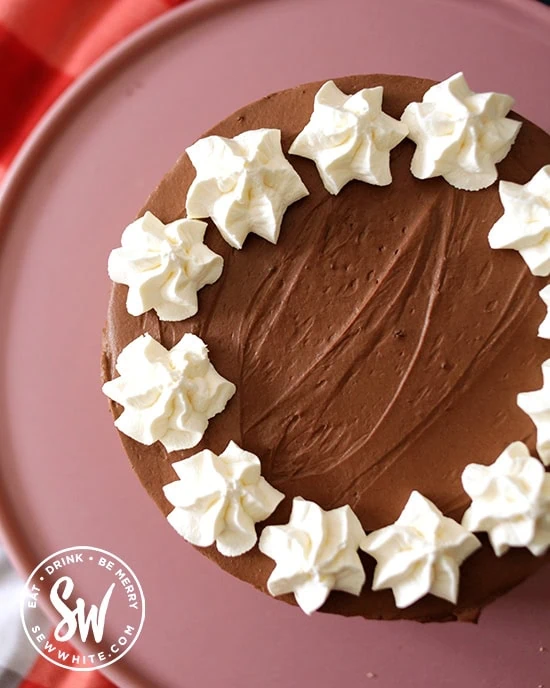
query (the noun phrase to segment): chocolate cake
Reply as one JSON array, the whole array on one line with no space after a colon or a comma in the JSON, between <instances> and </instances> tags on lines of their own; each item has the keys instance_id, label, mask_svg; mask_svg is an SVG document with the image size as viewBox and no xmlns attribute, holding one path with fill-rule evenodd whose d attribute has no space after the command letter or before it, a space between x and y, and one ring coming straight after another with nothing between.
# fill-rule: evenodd
<instances>
[{"instance_id":1,"label":"chocolate cake","mask_svg":"<svg viewBox=\"0 0 550 688\"><path fill-rule=\"evenodd\" d=\"M287 523L293 497L301 496L329 510L349 503L367 533L395 522L413 490L418 490L445 514L459 521L470 503L460 481L467 463L491 463L511 442L522 440L534 455L537 429L517 405L516 394L541 387L541 365L550 353L550 344L536 335L547 310L537 294L546 282L532 274L516 251L492 251L486 237L502 212L497 184L476 192L458 190L439 177L420 181L409 172L415 145L407 139L391 152L392 184L378 187L352 180L336 195L328 194L312 160L288 155L288 148L309 120L320 81L272 94L235 112L204 135L232 137L250 129L280 128L283 151L311 194L287 208L277 245L251 234L240 251L228 246L210 220L204 243L225 261L221 278L200 291L198 314L179 322L161 322L153 310L135 318L126 310L127 286L113 284L103 342L102 371L104 381L116 378L115 362L123 347L145 332L169 349L189 332L206 341L215 369L238 389L223 412L211 419L201 442L192 449L168 453L160 442L147 447L121 433L121 440L139 480L165 516L171 509L162 487L175 479L172 464L206 448L220 454L231 440L261 458L262 475L286 497L268 520L258 526ZM374 558L361 553L368 580L358 597L334 591L321 611L372 619L475 620L483 607L544 565L550 556L535 557L525 549L513 549L498 559L482 533L482 546L462 565L458 604L429 595L403 610L397 608L390 590L371 591ZM550 159L550 137L537 126L512 113L523 125L512 150L498 167L500 179L524 184ZM384 111L398 120L409 102L420 101L433 81L402 76L368 75L334 80L345 94L380 85L384 87ZM196 171L184 153L150 196L138 216L149 210L165 223L185 217L186 195ZM256 547L238 557L223 557L213 545L199 550L229 573L264 591L274 563ZM112 402L115 418L123 410ZM295 605L292 594L280 598Z\"/></svg>"}]
</instances>

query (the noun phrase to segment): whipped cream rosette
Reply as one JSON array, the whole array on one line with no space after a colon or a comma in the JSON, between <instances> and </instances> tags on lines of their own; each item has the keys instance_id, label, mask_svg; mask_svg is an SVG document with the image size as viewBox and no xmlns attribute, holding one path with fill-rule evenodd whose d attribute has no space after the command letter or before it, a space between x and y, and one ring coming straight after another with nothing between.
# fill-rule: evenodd
<instances>
[{"instance_id":1,"label":"whipped cream rosette","mask_svg":"<svg viewBox=\"0 0 550 688\"><path fill-rule=\"evenodd\" d=\"M309 193L298 175L284 156L281 147L281 132L277 129L259 129L245 132L231 139L218 136L211 136L201 139L185 150L196 170L196 177L189 189L186 203L187 213L190 218L211 217L224 239L233 247L240 249L249 233L252 232L275 244L278 239L283 216L288 206L304 197Z\"/></svg>"},{"instance_id":2,"label":"whipped cream rosette","mask_svg":"<svg viewBox=\"0 0 550 688\"><path fill-rule=\"evenodd\" d=\"M524 185L501 180L499 187L499 193L504 210L504 214L493 226L489 234L489 245L495 249L514 249L518 251L534 276L546 276L550 275L550 164L542 168Z\"/></svg>"},{"instance_id":3,"label":"whipped cream rosette","mask_svg":"<svg viewBox=\"0 0 550 688\"><path fill-rule=\"evenodd\" d=\"M102 390L109 398L124 407L124 411L115 421L115 426L123 433L145 445L160 441L169 452L193 447L200 442L211 418L222 411L236 390L235 385L221 376L210 363L206 344L198 336L188 333L169 351L147 333L134 340L123 349L117 358L116 367L119 376L103 384Z\"/></svg>"},{"instance_id":4,"label":"whipped cream rosette","mask_svg":"<svg viewBox=\"0 0 550 688\"><path fill-rule=\"evenodd\" d=\"M208 449L171 465L180 479L165 486L163 490L168 501L175 507L167 517L168 521L181 536L196 546L205 547L215 543L220 553L226 556L238 556L250 550L258 540L254 524L267 519L285 496L269 484L261 475L260 459L231 441L219 457Z\"/></svg>"},{"instance_id":5,"label":"whipped cream rosette","mask_svg":"<svg viewBox=\"0 0 550 688\"><path fill-rule=\"evenodd\" d=\"M495 165L504 159L509 152L521 126L520 122L506 117L514 102L512 96L496 93L474 93L469 87L463 75L460 71L446 80L431 87L424 95L422 101L408 104L401 118L409 130L408 137L418 145L410 167L414 176L423 179L441 176L450 184L459 189L474 191L482 189L492 184L498 175Z\"/></svg>"},{"instance_id":6,"label":"whipped cream rosette","mask_svg":"<svg viewBox=\"0 0 550 688\"><path fill-rule=\"evenodd\" d=\"M545 305L547 309L547 314L545 318L541 323L539 327L538 334L539 337L547 339L550 339L550 285L545 286L539 293L539 294Z\"/></svg>"},{"instance_id":7,"label":"whipped cream rosette","mask_svg":"<svg viewBox=\"0 0 550 688\"><path fill-rule=\"evenodd\" d=\"M214 283L221 275L223 268L223 259L208 248L203 241L207 224L198 220L180 219L165 225L153 214L147 211L124 230L121 240L121 247L113 250L109 256L108 271L110 278L114 281L128 286L127 309L131 315L138 316L154 308L160 320L175 321L189 318L198 312L197 292L206 285Z\"/></svg>"},{"instance_id":8,"label":"whipped cream rosette","mask_svg":"<svg viewBox=\"0 0 550 688\"><path fill-rule=\"evenodd\" d=\"M408 607L429 593L455 603L458 597L459 581L459 568L463 561L482 545L479 540L453 519L445 517L433 503L418 492L413 491L400 516L394 524L375 531L368 535L361 548L377 560L372 587L374 591L392 588L397 608Z\"/></svg>"},{"instance_id":9,"label":"whipped cream rosette","mask_svg":"<svg viewBox=\"0 0 550 688\"><path fill-rule=\"evenodd\" d=\"M268 590L274 596L293 593L298 604L307 615L322 607L332 590L339 590L358 596L365 581L365 573L357 551L365 536L362 526L349 505L326 511L315 503L298 497L293 500L290 519L287 525L267 526L262 532L259 544L260 551L275 561L276 565L268 580Z\"/></svg>"},{"instance_id":10,"label":"whipped cream rosette","mask_svg":"<svg viewBox=\"0 0 550 688\"><path fill-rule=\"evenodd\" d=\"M546 466L550 465L550 358L542 364L543 385L541 389L529 392L520 393L517 397L517 405L530 417L537 429L537 451L541 459Z\"/></svg>"},{"instance_id":11,"label":"whipped cream rosette","mask_svg":"<svg viewBox=\"0 0 550 688\"><path fill-rule=\"evenodd\" d=\"M407 135L408 129L405 124L382 112L383 86L363 89L352 95L344 94L333 81L328 81L320 88L315 97L313 113L309 122L293 142L288 152L314 160L325 187L332 194L338 194L347 183L353 179L376 185L389 185L392 180L390 169L390 150L399 144Z\"/></svg>"},{"instance_id":12,"label":"whipped cream rosette","mask_svg":"<svg viewBox=\"0 0 550 688\"><path fill-rule=\"evenodd\" d=\"M492 465L468 464L462 475L463 488L473 501L464 516L461 524L471 532L487 532L492 546L497 556L502 556L512 547L526 547L536 556L544 555L550 545L550 477L539 460L530 456L528 448L521 442L514 442L505 449Z\"/></svg>"}]
</instances>

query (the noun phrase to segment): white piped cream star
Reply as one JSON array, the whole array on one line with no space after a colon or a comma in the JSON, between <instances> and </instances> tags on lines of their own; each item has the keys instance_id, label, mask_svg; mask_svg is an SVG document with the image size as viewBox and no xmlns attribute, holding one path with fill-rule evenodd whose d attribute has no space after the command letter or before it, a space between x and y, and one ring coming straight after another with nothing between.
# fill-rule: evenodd
<instances>
[{"instance_id":1,"label":"white piped cream star","mask_svg":"<svg viewBox=\"0 0 550 688\"><path fill-rule=\"evenodd\" d=\"M446 80L431 87L425 94L421 103L412 103L407 106L401 118L409 128L409 137L418 145L412 160L411 171L416 178L425 179L440 176L456 188L474 191L490 186L498 177L495 165L506 157L521 127L521 123L506 117L514 102L510 96L496 93L474 93L470 89L463 75L460 71Z\"/></svg>"},{"instance_id":2,"label":"white piped cream star","mask_svg":"<svg viewBox=\"0 0 550 688\"><path fill-rule=\"evenodd\" d=\"M489 245L495 249L517 249L534 276L546 276L550 274L550 165L546 165L537 172L530 181L523 185L505 181L500 181L499 192L504 210L504 214L493 226L489 234Z\"/></svg>"},{"instance_id":3,"label":"white piped cream star","mask_svg":"<svg viewBox=\"0 0 550 688\"><path fill-rule=\"evenodd\" d=\"M389 185L392 180L390 169L390 150L400 143L408 133L407 125L382 112L383 87L366 88L352 95L344 94L333 81L328 81L320 88L315 97L313 113L309 122L296 138L288 151L293 154L308 158L314 161L326 189L332 194L336 194L350 181L354 179L375 185Z\"/></svg>"},{"instance_id":4,"label":"white piped cream star","mask_svg":"<svg viewBox=\"0 0 550 688\"><path fill-rule=\"evenodd\" d=\"M550 339L550 285L548 285L540 291L539 294L545 305L547 309L547 314L545 318L539 326L538 335L540 338Z\"/></svg>"},{"instance_id":5,"label":"white piped cream star","mask_svg":"<svg viewBox=\"0 0 550 688\"><path fill-rule=\"evenodd\" d=\"M540 390L518 394L517 399L518 406L530 417L537 429L537 451L541 460L546 466L550 465L550 358L542 363L543 385Z\"/></svg>"},{"instance_id":6,"label":"white piped cream star","mask_svg":"<svg viewBox=\"0 0 550 688\"><path fill-rule=\"evenodd\" d=\"M462 476L462 482L465 490L472 500L472 504L464 514L462 525L471 532L487 532L491 543L497 556L502 556L512 547L526 547L536 556L544 555L550 545L550 474L546 473L540 461L530 456L528 448L521 442L515 442L508 446L491 466L471 464L466 467Z\"/></svg>"},{"instance_id":7,"label":"white piped cream star","mask_svg":"<svg viewBox=\"0 0 550 688\"><path fill-rule=\"evenodd\" d=\"M223 556L239 556L252 548L257 540L255 524L266 519L284 498L284 494L272 487L261 475L260 459L231 441L219 457L208 449L171 465L180 479L163 487L166 498L175 507L166 518L179 534L194 545L202 547L210 546L215 542L218 549Z\"/></svg>"},{"instance_id":8,"label":"white piped cream star","mask_svg":"<svg viewBox=\"0 0 550 688\"><path fill-rule=\"evenodd\" d=\"M391 588L398 608L408 607L429 593L456 604L459 587L459 568L463 561L481 546L479 540L453 519L445 517L432 502L414 490L399 518L394 524L373 532L368 535L361 548L377 560L372 589L376 591Z\"/></svg>"},{"instance_id":9,"label":"white piped cream star","mask_svg":"<svg viewBox=\"0 0 550 688\"><path fill-rule=\"evenodd\" d=\"M309 193L299 176L284 156L281 147L281 132L277 129L259 129L245 132L231 139L218 136L210 136L199 140L186 151L198 174L189 188L186 204L188 216L192 218L211 217L223 237L231 246L240 249L249 233L254 233L273 243L278 241L282 219L287 207Z\"/></svg>"},{"instance_id":10,"label":"white piped cream star","mask_svg":"<svg viewBox=\"0 0 550 688\"><path fill-rule=\"evenodd\" d=\"M208 248L203 242L207 224L198 220L180 219L166 225L148 210L144 215L129 225L122 234L121 247L113 250L109 256L108 271L111 280L128 286L127 309L131 315L138 316L154 308L160 320L175 321L186 319L196 314L198 309L197 291L206 285L214 283L221 275L223 268L223 259Z\"/></svg>"},{"instance_id":11,"label":"white piped cream star","mask_svg":"<svg viewBox=\"0 0 550 688\"><path fill-rule=\"evenodd\" d=\"M339 590L358 596L365 581L365 573L357 551L365 535L359 520L348 505L328 511L324 510L315 503L298 497L294 499L289 524L280 526L267 526L261 534L259 546L261 552L275 560L276 566L269 578L267 585L272 596L294 593L296 601L307 615L323 606L331 590Z\"/></svg>"},{"instance_id":12,"label":"white piped cream star","mask_svg":"<svg viewBox=\"0 0 550 688\"><path fill-rule=\"evenodd\" d=\"M198 336L188 333L169 351L147 333L129 343L120 353L115 366L120 376L105 383L102 390L106 396L124 407L124 411L115 421L115 426L123 433L145 445L160 441L169 452L193 447L201 440L211 418L222 411L236 390L235 385L221 376L209 361L207 345Z\"/></svg>"}]
</instances>

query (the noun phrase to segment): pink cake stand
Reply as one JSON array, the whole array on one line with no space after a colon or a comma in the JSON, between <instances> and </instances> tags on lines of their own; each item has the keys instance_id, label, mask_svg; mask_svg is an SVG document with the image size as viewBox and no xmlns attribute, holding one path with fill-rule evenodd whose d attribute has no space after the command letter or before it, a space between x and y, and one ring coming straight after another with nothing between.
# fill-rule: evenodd
<instances>
[{"instance_id":1,"label":"pink cake stand","mask_svg":"<svg viewBox=\"0 0 550 688\"><path fill-rule=\"evenodd\" d=\"M0 353L0 517L4 538L19 569L26 575L46 555L73 545L90 545L110 550L128 562L142 582L147 602L147 616L141 637L126 658L107 671L118 684L182 688L200 686L284 688L311 686L450 687L466 685L506 688L550 685L550 594L547 569L488 608L479 625L370 622L315 613L312 619L224 574L184 542L170 528L135 479L116 436L99 384L100 340L109 289L105 263L122 230L154 186L187 145L218 120L246 102L296 83L351 73L386 72L444 78L462 68L472 87L513 93L519 111L549 130L550 10L530 0L382 0L281 0L206 2L199 0L148 26L109 55L61 99L31 137L10 173L0 204L3 245L0 257L1 330Z\"/></svg>"}]
</instances>

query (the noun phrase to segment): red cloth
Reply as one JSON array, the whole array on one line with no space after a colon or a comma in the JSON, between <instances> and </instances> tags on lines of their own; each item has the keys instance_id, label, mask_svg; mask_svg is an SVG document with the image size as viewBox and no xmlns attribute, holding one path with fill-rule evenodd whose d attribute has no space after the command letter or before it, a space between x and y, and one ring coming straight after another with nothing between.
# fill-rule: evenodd
<instances>
[{"instance_id":1,"label":"red cloth","mask_svg":"<svg viewBox=\"0 0 550 688\"><path fill-rule=\"evenodd\" d=\"M140 26L186 0L0 0L0 92L3 96L0 111L0 179L25 139L54 100L98 58L108 49ZM73 672L56 666L37 654L37 659L19 685L24 688L109 688L114 685L98 671L86 672Z\"/></svg>"},{"instance_id":2,"label":"red cloth","mask_svg":"<svg viewBox=\"0 0 550 688\"><path fill-rule=\"evenodd\" d=\"M65 669L54 664L39 655L37 659L19 685L18 688L116 688L115 684L108 679L97 670L88 672L76 672ZM51 632L49 640L54 643L53 632Z\"/></svg>"}]
</instances>

